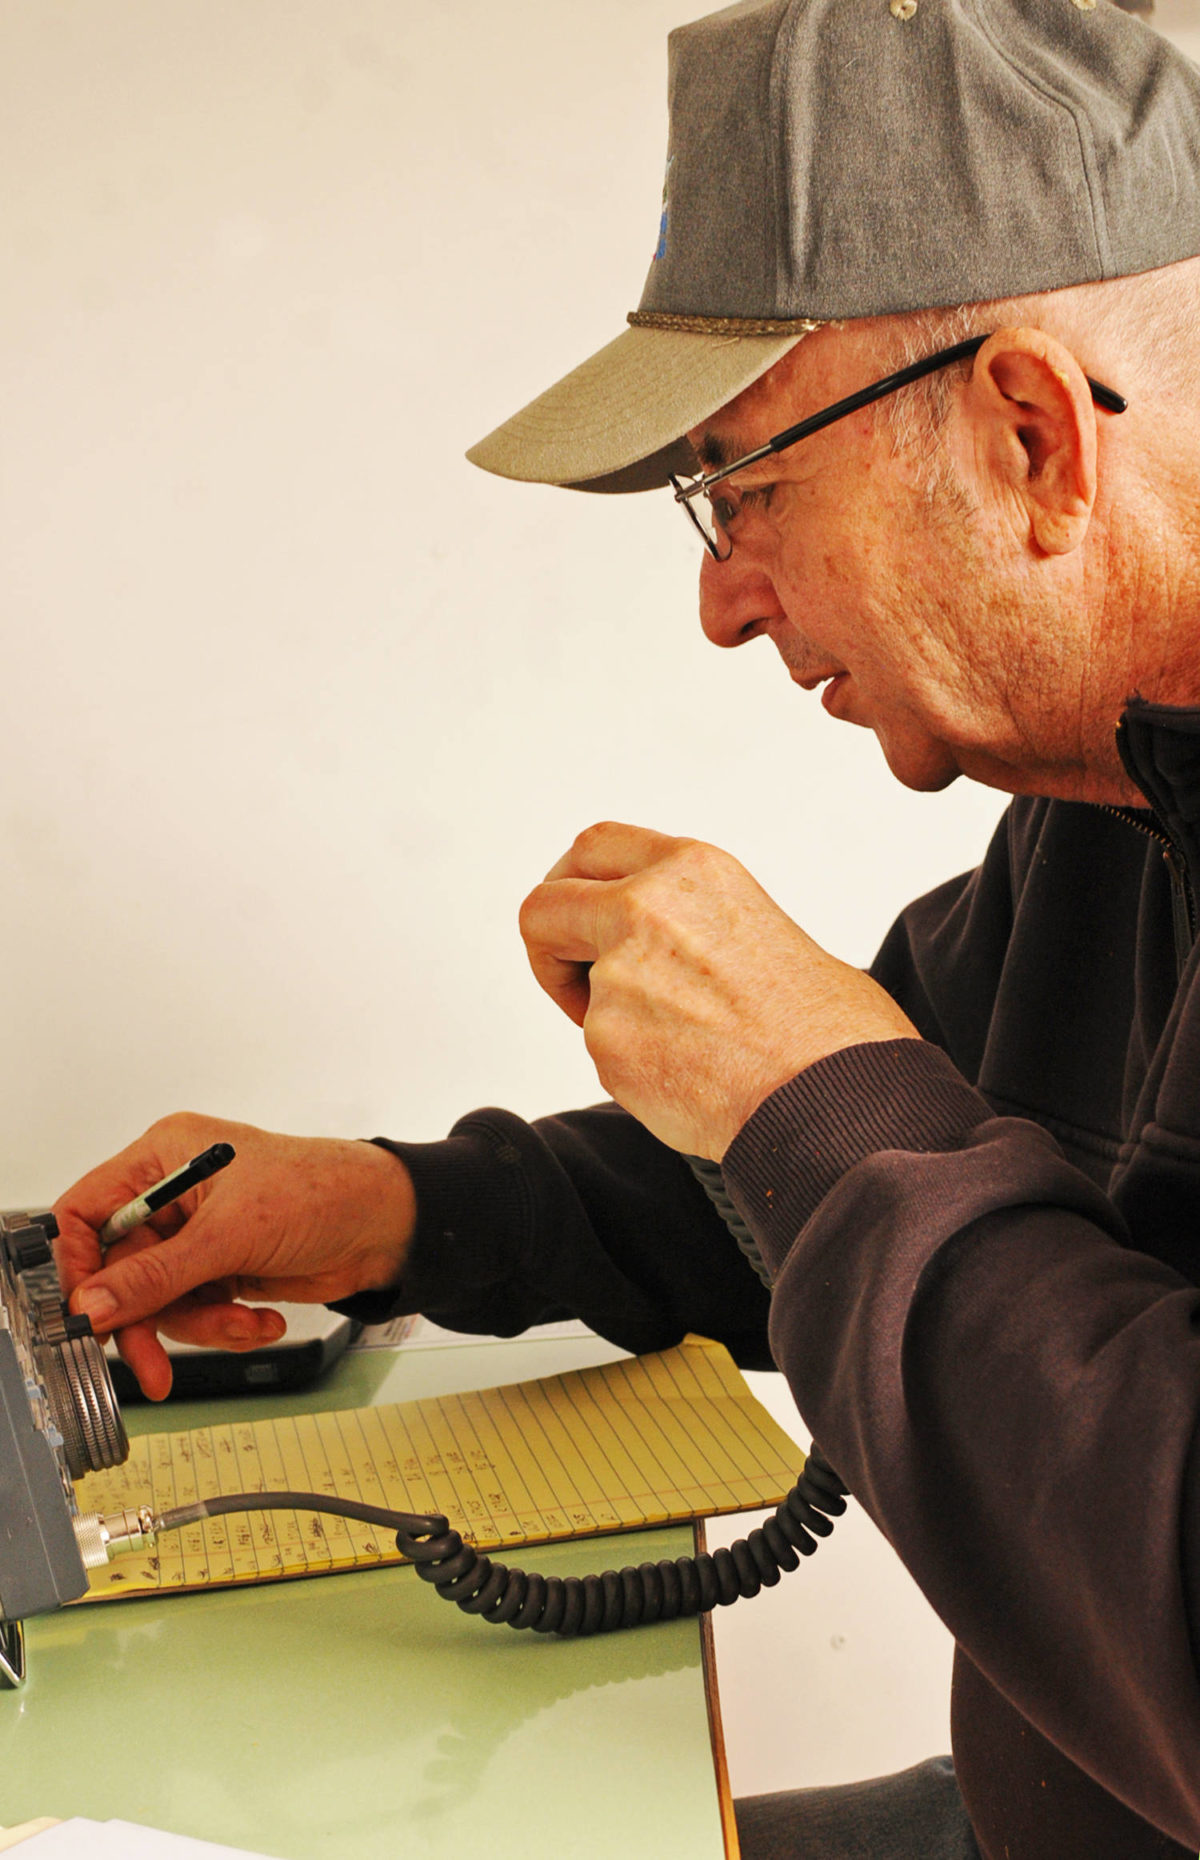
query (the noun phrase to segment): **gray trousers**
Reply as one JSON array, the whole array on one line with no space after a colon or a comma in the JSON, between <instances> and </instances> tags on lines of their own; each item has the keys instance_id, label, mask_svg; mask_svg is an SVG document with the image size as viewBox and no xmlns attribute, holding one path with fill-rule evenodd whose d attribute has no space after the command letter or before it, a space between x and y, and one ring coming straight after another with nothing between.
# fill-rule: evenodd
<instances>
[{"instance_id":1,"label":"gray trousers","mask_svg":"<svg viewBox=\"0 0 1200 1860\"><path fill-rule=\"evenodd\" d=\"M846 1785L782 1792L736 1800L735 1807L742 1860L982 1860L957 1787L951 1757L936 1757L895 1775Z\"/></svg>"}]
</instances>

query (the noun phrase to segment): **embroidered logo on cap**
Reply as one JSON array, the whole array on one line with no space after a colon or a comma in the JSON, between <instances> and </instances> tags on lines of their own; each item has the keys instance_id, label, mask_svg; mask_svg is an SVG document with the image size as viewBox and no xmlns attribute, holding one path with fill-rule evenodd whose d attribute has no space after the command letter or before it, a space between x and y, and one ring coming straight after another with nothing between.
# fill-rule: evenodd
<instances>
[{"instance_id":1,"label":"embroidered logo on cap","mask_svg":"<svg viewBox=\"0 0 1200 1860\"><path fill-rule=\"evenodd\" d=\"M663 184L661 213L657 245L653 254L653 261L659 261L665 256L669 211L669 186L670 174L675 158L673 154L668 154Z\"/></svg>"}]
</instances>

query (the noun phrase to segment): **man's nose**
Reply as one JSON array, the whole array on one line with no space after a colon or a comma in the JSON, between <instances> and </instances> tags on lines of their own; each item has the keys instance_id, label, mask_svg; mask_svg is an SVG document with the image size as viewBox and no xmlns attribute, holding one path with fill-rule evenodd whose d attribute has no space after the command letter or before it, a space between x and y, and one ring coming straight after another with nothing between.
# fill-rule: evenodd
<instances>
[{"instance_id":1,"label":"man's nose","mask_svg":"<svg viewBox=\"0 0 1200 1860\"><path fill-rule=\"evenodd\" d=\"M722 647L739 646L767 631L772 619L783 618L783 611L769 575L753 563L747 552L735 548L726 560L719 562L707 553L701 567L699 593L700 619L704 633L711 642Z\"/></svg>"}]
</instances>

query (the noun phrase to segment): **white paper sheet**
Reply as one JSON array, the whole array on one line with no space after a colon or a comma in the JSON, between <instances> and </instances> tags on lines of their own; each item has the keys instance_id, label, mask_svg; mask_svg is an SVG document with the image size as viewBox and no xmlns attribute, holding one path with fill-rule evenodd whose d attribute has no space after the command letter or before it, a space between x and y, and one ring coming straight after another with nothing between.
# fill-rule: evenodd
<instances>
[{"instance_id":1,"label":"white paper sheet","mask_svg":"<svg viewBox=\"0 0 1200 1860\"><path fill-rule=\"evenodd\" d=\"M28 1852L31 1860L267 1860L264 1856L242 1849L142 1827L118 1819L102 1822L84 1818L70 1818L20 1844L18 1853Z\"/></svg>"}]
</instances>

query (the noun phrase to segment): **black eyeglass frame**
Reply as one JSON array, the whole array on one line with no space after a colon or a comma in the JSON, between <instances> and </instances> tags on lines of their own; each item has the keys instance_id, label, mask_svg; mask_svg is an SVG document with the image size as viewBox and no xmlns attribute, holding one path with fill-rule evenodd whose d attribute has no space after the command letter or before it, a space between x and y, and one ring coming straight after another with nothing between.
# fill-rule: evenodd
<instances>
[{"instance_id":1,"label":"black eyeglass frame","mask_svg":"<svg viewBox=\"0 0 1200 1860\"><path fill-rule=\"evenodd\" d=\"M918 380L979 352L991 332L969 338L909 365L832 404L770 438L763 445L722 468L685 483L672 473L669 478L676 502L681 504L712 557L719 562L727 559L733 548L732 538L725 537L729 545L723 555L692 506L692 500L709 492L711 487L764 458L777 454L803 439ZM1094 402L1107 411L1118 414L1127 410L1127 399L1086 375ZM721 528L714 512L714 523Z\"/></svg>"}]
</instances>

